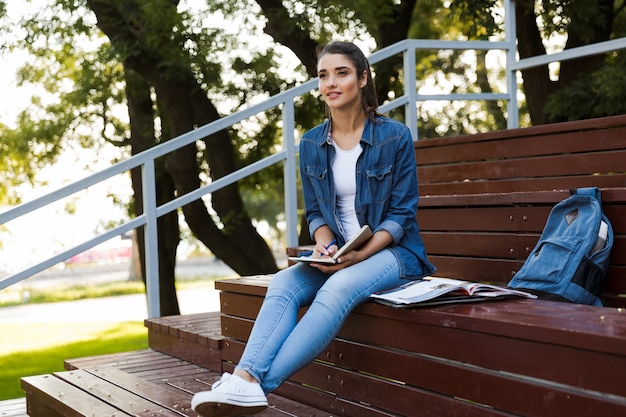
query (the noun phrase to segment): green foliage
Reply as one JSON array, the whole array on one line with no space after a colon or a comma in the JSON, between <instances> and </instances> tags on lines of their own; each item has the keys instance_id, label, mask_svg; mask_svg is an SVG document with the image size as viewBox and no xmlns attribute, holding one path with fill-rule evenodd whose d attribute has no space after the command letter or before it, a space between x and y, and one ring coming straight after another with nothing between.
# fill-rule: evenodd
<instances>
[{"instance_id":1,"label":"green foliage","mask_svg":"<svg viewBox=\"0 0 626 417\"><path fill-rule=\"evenodd\" d=\"M452 1L448 9L442 1L428 0L417 6L409 37L421 39L478 40L498 39L503 36L502 32L499 2L495 0L482 0L472 1L460 0ZM417 50L416 56L417 89L441 94L456 93L460 94L496 92L504 88L503 84L504 74L486 66L487 53L480 51L473 53L455 50ZM503 128L507 125L504 116L505 107L503 103L489 101L484 102L452 101L419 105L418 129L420 138L427 138L480 132ZM401 86L396 94L400 94L403 87Z\"/></svg>"},{"instance_id":2,"label":"green foliage","mask_svg":"<svg viewBox=\"0 0 626 417\"><path fill-rule=\"evenodd\" d=\"M602 2L595 0L551 0L538 2L536 8L538 15L541 19L545 33L544 36L547 38L553 34L560 34L577 33L580 38L587 41L591 40L593 36L593 26L606 26ZM573 26L571 22L577 22Z\"/></svg>"},{"instance_id":3,"label":"green foliage","mask_svg":"<svg viewBox=\"0 0 626 417\"><path fill-rule=\"evenodd\" d=\"M464 1L452 1L450 5L450 16L453 20L451 27L456 28L470 40L486 39L499 31L501 27L495 22L495 17L499 12L498 7L500 3L496 0L474 0L470 2Z\"/></svg>"},{"instance_id":4,"label":"green foliage","mask_svg":"<svg viewBox=\"0 0 626 417\"><path fill-rule=\"evenodd\" d=\"M126 11L127 23L138 36L117 45L115 50L95 25L95 17L84 0L56 0L14 26L2 24L2 50L25 48L32 56L19 73L19 84L41 86L44 90L19 117L16 128L0 125L0 201L18 202L14 184L34 182L34 174L45 165L51 163L71 144L97 149L105 141L122 146L128 145L129 123L125 115L126 95L122 61L127 58L146 59L158 55L164 64L154 70L174 79L183 71L192 71L200 85L223 114L229 114L291 87L307 78L303 64L286 69L284 56L289 53L263 33L264 26L271 25L271 10L264 15L257 2L250 0L213 0L183 11L182 3L165 0L153 0L148 8L134 9L126 2L114 2L114 6ZM302 30L320 45L335 38L353 40L381 48L385 30L393 26L406 3L393 0L301 0L281 3L294 23L292 31ZM501 0L419 0L413 6L411 25L402 37L427 39L474 40L502 38ZM504 75L481 68L484 55L472 60L459 51L417 51L418 90L427 89L439 92L470 93L499 91ZM551 114L567 114L569 118L622 112L623 76L619 69L622 58L615 56L607 67L595 73L592 83L582 82L550 99ZM502 128L506 109L504 103L461 103L451 102L419 107L419 137L451 135ZM572 0L517 0L518 4L532 6L541 19L544 38L574 30L583 38L591 36L591 26L605 23L598 1ZM238 152L237 166L244 166L281 148L282 140L280 112L273 110L233 127L229 132ZM282 169L277 166L240 182L249 213L256 219L276 224L282 211ZM303 131L324 120L323 105L315 93L303 96L296 104L297 130ZM392 63L391 68L376 67L377 84L384 86L390 97L398 97L403 91L401 64ZM616 2L615 36L624 25L623 3ZM167 125L167 116L156 111L155 127ZM164 39L175 44L177 48L163 48ZM4 13L5 2L0 2L0 19ZM402 111L395 111L394 117L403 118Z\"/></svg>"},{"instance_id":5,"label":"green foliage","mask_svg":"<svg viewBox=\"0 0 626 417\"><path fill-rule=\"evenodd\" d=\"M90 16L85 9L76 7L65 9L50 5L21 21L21 37L6 45L7 49L25 49L31 56L17 72L18 86L37 86L39 92L32 97L30 106L18 114L15 128L0 126L3 142L0 146L0 169L0 201L15 203L19 201L19 194L10 194L7 190L25 182L35 186L35 174L45 166L54 163L63 151L76 145L97 150L103 145L102 140L118 143L124 143L128 125L117 116L116 106L123 104L125 99L122 70L89 22Z\"/></svg>"},{"instance_id":6,"label":"green foliage","mask_svg":"<svg viewBox=\"0 0 626 417\"><path fill-rule=\"evenodd\" d=\"M580 79L551 95L546 104L546 111L550 117L568 120L576 120L613 115L626 114L626 74L624 70L626 63L626 51L611 53L607 58L606 65L589 76Z\"/></svg>"}]
</instances>

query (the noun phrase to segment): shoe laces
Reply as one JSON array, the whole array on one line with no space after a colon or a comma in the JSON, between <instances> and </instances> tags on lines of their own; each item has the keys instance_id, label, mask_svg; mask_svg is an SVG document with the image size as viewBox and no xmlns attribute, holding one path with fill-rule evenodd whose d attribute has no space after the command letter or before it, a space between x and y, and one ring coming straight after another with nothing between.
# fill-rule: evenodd
<instances>
[{"instance_id":1,"label":"shoe laces","mask_svg":"<svg viewBox=\"0 0 626 417\"><path fill-rule=\"evenodd\" d=\"M226 382L231 376L231 374L227 372L223 374L220 379L213 384L212 387L213 390L220 386L222 384Z\"/></svg>"}]
</instances>

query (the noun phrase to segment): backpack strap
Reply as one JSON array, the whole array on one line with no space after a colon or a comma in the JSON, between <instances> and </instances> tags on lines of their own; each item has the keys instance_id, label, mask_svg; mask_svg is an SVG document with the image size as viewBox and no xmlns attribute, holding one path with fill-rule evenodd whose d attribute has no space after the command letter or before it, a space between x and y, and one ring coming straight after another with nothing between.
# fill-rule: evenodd
<instances>
[{"instance_id":1,"label":"backpack strap","mask_svg":"<svg viewBox=\"0 0 626 417\"><path fill-rule=\"evenodd\" d=\"M597 187L587 187L583 188L570 188L570 191L569 189L571 195L576 195L589 196L593 197L600 202L601 202L601 190Z\"/></svg>"}]
</instances>

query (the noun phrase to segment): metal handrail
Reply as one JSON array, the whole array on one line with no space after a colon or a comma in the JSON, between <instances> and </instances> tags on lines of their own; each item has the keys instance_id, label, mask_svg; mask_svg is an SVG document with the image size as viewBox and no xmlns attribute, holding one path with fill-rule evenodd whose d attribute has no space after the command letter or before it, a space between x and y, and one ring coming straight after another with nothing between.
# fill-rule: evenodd
<instances>
[{"instance_id":1,"label":"metal handrail","mask_svg":"<svg viewBox=\"0 0 626 417\"><path fill-rule=\"evenodd\" d=\"M126 233L141 226L145 226L146 256L146 288L149 318L160 316L157 244L157 219L189 203L270 166L284 161L285 209L287 221L287 246L297 246L297 225L296 148L294 99L317 88L317 80L313 79L289 90L271 97L263 102L222 118L144 151L130 158L36 199L0 213L0 225L32 212L137 167L141 167L144 205L144 213L118 226L65 251L0 280L0 290L34 275L108 240ZM380 111L385 113L404 105L407 123L414 137L418 139L416 104L428 100L507 100L508 128L518 127L516 76L517 71L538 65L626 48L626 38L576 48L555 54L521 60L516 59L514 24L512 0L506 0L505 7L507 18L504 42L475 41L405 40L375 52L368 59L373 64L403 53L405 94L381 106ZM249 165L162 205L156 206L155 159L216 133L250 117L276 107L282 107L283 123L283 150ZM504 50L507 55L506 63L507 91L503 93L420 95L416 91L415 50L451 50Z\"/></svg>"}]
</instances>

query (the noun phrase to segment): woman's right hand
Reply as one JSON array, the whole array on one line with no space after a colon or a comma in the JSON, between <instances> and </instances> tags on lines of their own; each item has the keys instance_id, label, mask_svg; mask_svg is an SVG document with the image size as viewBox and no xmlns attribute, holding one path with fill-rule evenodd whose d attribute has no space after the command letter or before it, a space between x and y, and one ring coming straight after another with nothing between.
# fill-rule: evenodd
<instances>
[{"instance_id":1,"label":"woman's right hand","mask_svg":"<svg viewBox=\"0 0 626 417\"><path fill-rule=\"evenodd\" d=\"M333 240L325 244L321 243L316 243L315 249L314 250L314 254L316 254L320 257L332 257L332 256L338 249L338 247L335 240L333 238Z\"/></svg>"}]
</instances>

